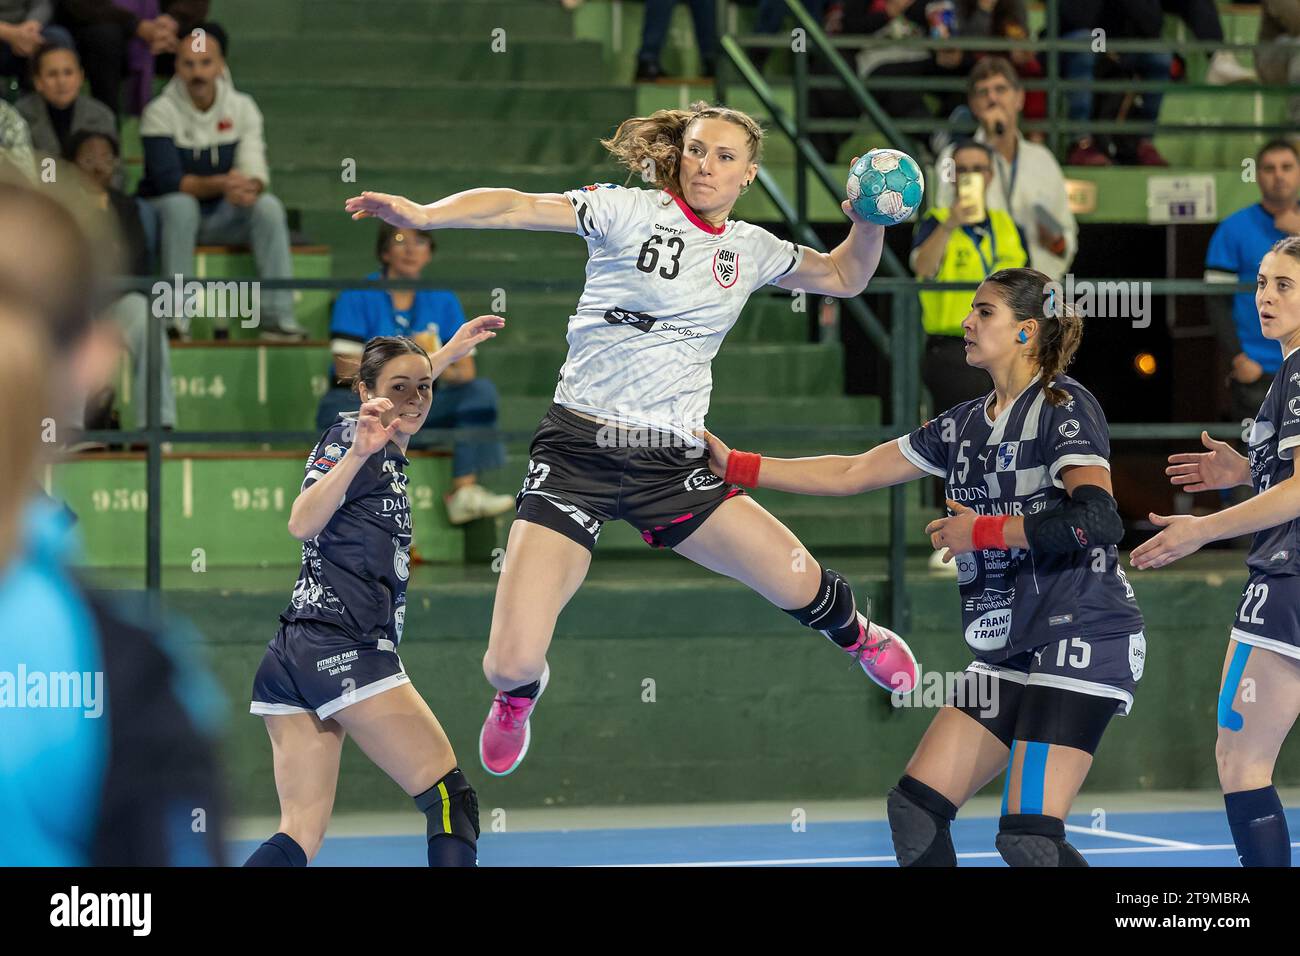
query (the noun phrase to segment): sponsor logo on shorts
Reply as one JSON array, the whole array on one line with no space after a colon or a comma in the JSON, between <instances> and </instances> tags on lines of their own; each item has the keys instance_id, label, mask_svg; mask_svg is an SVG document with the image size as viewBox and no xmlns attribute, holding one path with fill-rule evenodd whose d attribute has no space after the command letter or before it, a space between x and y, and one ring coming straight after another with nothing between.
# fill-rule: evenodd
<instances>
[{"instance_id":1,"label":"sponsor logo on shorts","mask_svg":"<svg viewBox=\"0 0 1300 956\"><path fill-rule=\"evenodd\" d=\"M1070 419L1060 425L1058 430L1061 435L1067 438L1074 438L1079 434L1080 426L1078 420Z\"/></svg>"},{"instance_id":2,"label":"sponsor logo on shorts","mask_svg":"<svg viewBox=\"0 0 1300 956\"><path fill-rule=\"evenodd\" d=\"M710 490L717 488L723 484L723 480L714 474L706 468L696 468L684 479L684 485L687 491L696 492Z\"/></svg>"},{"instance_id":3,"label":"sponsor logo on shorts","mask_svg":"<svg viewBox=\"0 0 1300 956\"><path fill-rule=\"evenodd\" d=\"M1146 640L1143 632L1129 636L1129 662L1130 670L1135 681L1140 680L1144 672L1146 649Z\"/></svg>"},{"instance_id":4,"label":"sponsor logo on shorts","mask_svg":"<svg viewBox=\"0 0 1300 956\"><path fill-rule=\"evenodd\" d=\"M1060 625L1072 623L1073 619L1073 614L1064 614L1062 615L1053 615L1049 617L1049 626L1060 626Z\"/></svg>"},{"instance_id":5,"label":"sponsor logo on shorts","mask_svg":"<svg viewBox=\"0 0 1300 956\"><path fill-rule=\"evenodd\" d=\"M1282 550L1274 553L1269 559L1270 562L1275 563L1285 562L1289 558L1290 554L1289 550Z\"/></svg>"},{"instance_id":6,"label":"sponsor logo on shorts","mask_svg":"<svg viewBox=\"0 0 1300 956\"><path fill-rule=\"evenodd\" d=\"M358 658L359 654L358 650L349 650L317 661L316 664L318 673L324 671L332 676L349 671Z\"/></svg>"}]
</instances>

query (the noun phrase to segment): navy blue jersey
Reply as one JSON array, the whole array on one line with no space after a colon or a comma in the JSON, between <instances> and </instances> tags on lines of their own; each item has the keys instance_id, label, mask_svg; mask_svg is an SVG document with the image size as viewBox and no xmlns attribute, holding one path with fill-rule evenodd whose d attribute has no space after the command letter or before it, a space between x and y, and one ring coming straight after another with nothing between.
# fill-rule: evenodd
<instances>
[{"instance_id":1,"label":"navy blue jersey","mask_svg":"<svg viewBox=\"0 0 1300 956\"><path fill-rule=\"evenodd\" d=\"M987 417L991 396L962 403L897 441L902 454L917 467L945 479L945 496L983 514L1026 515L1062 506L1069 499L1059 472L1072 465L1096 465L1109 468L1109 435L1104 415L1097 401L1081 384L1065 375L1053 382L1071 396L1060 407L1049 403L1037 379L994 421ZM964 637L979 659L992 663L1060 639L1139 633L1143 620L1119 561L1116 546L1091 546L1070 554L1034 553L1028 549L984 550L957 557Z\"/></svg>"},{"instance_id":2,"label":"navy blue jersey","mask_svg":"<svg viewBox=\"0 0 1300 956\"><path fill-rule=\"evenodd\" d=\"M1300 440L1300 348L1288 354L1271 384L1247 438L1253 489L1259 493L1294 475L1293 453ZM1248 567L1272 575L1300 575L1300 518L1257 532L1247 560Z\"/></svg>"},{"instance_id":3,"label":"navy blue jersey","mask_svg":"<svg viewBox=\"0 0 1300 956\"><path fill-rule=\"evenodd\" d=\"M411 515L404 469L408 461L391 441L382 451L371 454L349 485L343 503L319 535L303 543L301 568L289 607L279 616L282 622L313 620L336 625L358 640L388 639L397 645L403 630L411 538ZM356 413L350 413L331 426L317 443L307 461L303 490L325 475L347 454L355 435Z\"/></svg>"}]
</instances>

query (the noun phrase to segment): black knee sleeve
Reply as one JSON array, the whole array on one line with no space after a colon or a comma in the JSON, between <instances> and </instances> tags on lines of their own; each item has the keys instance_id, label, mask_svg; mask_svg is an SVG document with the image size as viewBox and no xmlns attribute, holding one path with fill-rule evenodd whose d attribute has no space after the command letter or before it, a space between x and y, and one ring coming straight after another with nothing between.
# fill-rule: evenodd
<instances>
[{"instance_id":1,"label":"black knee sleeve","mask_svg":"<svg viewBox=\"0 0 1300 956\"><path fill-rule=\"evenodd\" d=\"M836 571L823 567L821 581L817 595L807 607L786 611L799 623L823 632L841 646L850 646L860 638L856 605L852 591L847 581Z\"/></svg>"},{"instance_id":2,"label":"black knee sleeve","mask_svg":"<svg viewBox=\"0 0 1300 956\"><path fill-rule=\"evenodd\" d=\"M950 825L957 812L957 807L936 791L912 777L904 775L889 793L887 799L887 811L895 850L899 865L905 867L920 866L924 867L957 866L957 861L950 833Z\"/></svg>"},{"instance_id":3,"label":"black knee sleeve","mask_svg":"<svg viewBox=\"0 0 1300 956\"><path fill-rule=\"evenodd\" d=\"M1078 851L1066 840L1063 820L1040 814L1014 814L1001 817L995 846L1006 863L1013 867L1088 867L1087 863Z\"/></svg>"},{"instance_id":4,"label":"black knee sleeve","mask_svg":"<svg viewBox=\"0 0 1300 956\"><path fill-rule=\"evenodd\" d=\"M450 835L459 838L475 849L480 831L478 806L476 793L459 768L455 768L430 788L414 798L416 805L426 816L427 824L426 833L429 840L437 836Z\"/></svg>"}]
</instances>

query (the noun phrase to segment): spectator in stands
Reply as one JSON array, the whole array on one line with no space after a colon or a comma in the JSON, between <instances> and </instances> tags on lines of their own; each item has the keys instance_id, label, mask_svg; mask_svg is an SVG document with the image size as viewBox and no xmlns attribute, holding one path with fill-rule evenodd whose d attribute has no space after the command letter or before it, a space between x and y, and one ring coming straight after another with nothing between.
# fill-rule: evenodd
<instances>
[{"instance_id":1,"label":"spectator in stands","mask_svg":"<svg viewBox=\"0 0 1300 956\"><path fill-rule=\"evenodd\" d=\"M455 294L440 290L350 290L342 292L334 304L330 333L335 365L330 375L334 386L322 399L317 412L317 429L324 432L341 412L356 411L359 403L356 393L342 383L354 378L365 342L375 336L410 336L427 351L437 351L466 320ZM493 383L476 375L473 353L449 366L437 379L425 427L430 429L463 428L495 428L498 415L498 395ZM503 466L506 454L501 442L478 440L456 441L454 448L452 493L445 499L451 523L458 524L508 511L515 506L513 496L490 493L477 482L479 473ZM430 233L382 224L375 251L382 268L366 278L419 280L431 259L435 246ZM415 435L410 447L425 449L436 442Z\"/></svg>"},{"instance_id":2,"label":"spectator in stands","mask_svg":"<svg viewBox=\"0 0 1300 956\"><path fill-rule=\"evenodd\" d=\"M758 0L756 16L752 32L757 35L771 35L779 32L788 19L793 20L788 15L788 8L785 0ZM812 18L820 25L824 20L827 0L804 0L804 6ZM748 52L756 68L762 70L772 52L772 48L756 48Z\"/></svg>"},{"instance_id":3,"label":"spectator in stands","mask_svg":"<svg viewBox=\"0 0 1300 956\"><path fill-rule=\"evenodd\" d=\"M959 0L957 10L958 34L963 37L986 37L1002 39L1026 40L1030 37L1028 15L1024 0ZM970 66L987 56L1005 57L1010 60L1021 79L1042 79L1045 74L1043 65L1032 50L1019 49L1010 51L976 52L970 59ZM1028 120L1037 120L1046 118L1046 92L1040 91L1026 91L1022 116ZM1038 142L1045 138L1041 132L1030 135Z\"/></svg>"},{"instance_id":4,"label":"spectator in stands","mask_svg":"<svg viewBox=\"0 0 1300 956\"><path fill-rule=\"evenodd\" d=\"M854 55L851 50L841 50L887 114L892 117L910 119L927 118L933 115L924 95L920 91L872 88L868 77L961 76L962 51L944 48L933 52L915 48L900 48L893 41L924 37L932 32L922 0L862 0L860 2L831 5L827 12L825 27L828 34L869 35L874 39ZM859 118L860 112L856 99L838 85L827 89L815 89L810 92L810 109L817 118ZM843 133L818 133L810 137L827 162L835 162L840 145L849 137ZM820 58L814 58L812 68L813 73L828 74L832 68ZM950 113L955 103L941 107L942 116Z\"/></svg>"},{"instance_id":5,"label":"spectator in stands","mask_svg":"<svg viewBox=\"0 0 1300 956\"><path fill-rule=\"evenodd\" d=\"M1025 243L1010 213L985 201L985 217L979 220L977 205L958 201L949 207L933 206L916 228L909 264L918 280L978 283L998 269L1026 266L1028 262ZM961 323L971 311L971 290L954 291L923 291L919 293L924 328L927 336L921 375L934 400L932 412L937 413L989 391L990 381L986 371L966 365ZM993 151L986 144L969 140L957 146L953 153L956 174L973 173L983 177L986 198L995 180Z\"/></svg>"},{"instance_id":6,"label":"spectator in stands","mask_svg":"<svg viewBox=\"0 0 1300 956\"><path fill-rule=\"evenodd\" d=\"M1069 207L1064 176L1055 158L1046 147L1026 140L1017 128L1025 98L1018 74L1009 60L1001 57L987 57L977 62L968 79L968 106L980 125L973 139L992 148L994 172L987 199L990 206L1008 210L1027 241L1031 266L1060 282L1077 252L1078 226ZM931 203L943 209L952 205L955 193L955 176L950 175L953 167L953 146L947 146L939 156Z\"/></svg>"},{"instance_id":7,"label":"spectator in stands","mask_svg":"<svg viewBox=\"0 0 1300 956\"><path fill-rule=\"evenodd\" d=\"M17 172L30 181L37 181L37 172L32 147L30 132L26 122L18 111L8 103L0 98L0 174Z\"/></svg>"},{"instance_id":8,"label":"spectator in stands","mask_svg":"<svg viewBox=\"0 0 1300 956\"><path fill-rule=\"evenodd\" d=\"M113 134L87 130L74 133L65 155L83 173L83 182L91 209L110 219L110 228L104 231L118 241L115 259L126 276L153 276L155 271L137 201L112 187L119 154L118 142ZM148 379L147 338L150 324L150 301L142 292L134 291L123 295L112 303L111 312L121 328L132 365L132 400L137 424L142 428L146 419L146 386ZM160 392L161 400L160 424L166 428L174 428L176 423L176 404L172 383L169 345L164 324L158 320L157 333L161 340Z\"/></svg>"},{"instance_id":9,"label":"spectator in stands","mask_svg":"<svg viewBox=\"0 0 1300 956\"><path fill-rule=\"evenodd\" d=\"M216 23L201 24L202 34L182 44L176 56L176 74L159 97L147 106L140 126L146 161L139 194L150 197L161 215L161 269L164 276L193 275L196 243L251 244L260 277L292 278L292 262L285 206L266 189L269 182L261 113L252 98L232 87L223 56L228 47L225 31ZM292 290L268 290L261 294L261 337L269 339L302 340L306 332L295 322ZM178 334L188 336L188 322L178 304L173 310ZM228 330L218 329L218 337L228 336Z\"/></svg>"},{"instance_id":10,"label":"spectator in stands","mask_svg":"<svg viewBox=\"0 0 1300 956\"><path fill-rule=\"evenodd\" d=\"M1204 42L1223 42L1225 37L1215 0L1160 0L1164 12L1184 20L1196 40ZM1220 49L1211 54L1205 77L1207 84L1222 85L1245 82L1257 82L1258 78L1253 70L1241 65L1230 51Z\"/></svg>"},{"instance_id":11,"label":"spectator in stands","mask_svg":"<svg viewBox=\"0 0 1300 956\"><path fill-rule=\"evenodd\" d=\"M1164 23L1160 0L1072 0L1060 6L1060 29L1064 39L1093 41L1093 30L1101 29L1108 39L1150 39L1159 43ZM1148 81L1169 80L1172 61L1171 54L1154 52L1107 54L1100 59L1091 51L1061 54L1062 72L1065 79L1077 81L1136 77ZM1068 165L1110 165L1113 160L1121 163L1160 166L1168 165L1147 134L1110 137L1084 135L1073 144L1067 161ZM1140 123L1154 123L1158 116L1162 93L1141 92L1134 103L1129 93L1099 96L1094 118L1094 96L1089 90L1077 90L1067 94L1068 118L1072 121L1098 119L1116 119L1132 105L1131 116Z\"/></svg>"},{"instance_id":12,"label":"spectator in stands","mask_svg":"<svg viewBox=\"0 0 1300 956\"><path fill-rule=\"evenodd\" d=\"M90 131L106 134L116 140L116 118L112 110L89 95L79 95L85 78L77 54L73 49L46 45L36 52L31 61L35 91L21 98L15 105L29 125L34 151L44 156L62 157L66 154L72 138L77 132Z\"/></svg>"},{"instance_id":13,"label":"spectator in stands","mask_svg":"<svg viewBox=\"0 0 1300 956\"><path fill-rule=\"evenodd\" d=\"M1261 80L1266 83L1287 84L1293 87L1300 87L1300 0L1263 0L1260 7L1258 43L1255 52L1255 64ZM1300 95L1288 96L1287 109L1288 119L1292 126L1300 128Z\"/></svg>"},{"instance_id":14,"label":"spectator in stands","mask_svg":"<svg viewBox=\"0 0 1300 956\"><path fill-rule=\"evenodd\" d=\"M18 77L26 89L30 73L28 59L45 43L71 47L74 40L67 30L50 22L54 11L53 0L0 0L0 76Z\"/></svg>"},{"instance_id":15,"label":"spectator in stands","mask_svg":"<svg viewBox=\"0 0 1300 956\"><path fill-rule=\"evenodd\" d=\"M1255 282L1259 262L1277 240L1300 232L1300 156L1295 145L1285 140L1274 140L1262 146L1256 158L1256 176L1261 200L1230 215L1219 224L1211 238L1205 260L1205 280L1211 282ZM1253 292L1241 292L1232 297L1230 306L1227 296L1205 296L1206 307L1225 355L1232 356L1229 380L1231 418L1237 422L1255 416L1283 359L1278 342L1265 338L1261 330Z\"/></svg>"},{"instance_id":16,"label":"spectator in stands","mask_svg":"<svg viewBox=\"0 0 1300 956\"><path fill-rule=\"evenodd\" d=\"M137 116L151 96L153 56L176 52L181 34L177 17L160 11L159 0L59 0L58 20L71 31L81 55L90 83L92 95L117 113L123 110ZM123 82L129 72L135 77L127 103L122 102ZM164 4L170 9L174 4Z\"/></svg>"},{"instance_id":17,"label":"spectator in stands","mask_svg":"<svg viewBox=\"0 0 1300 956\"><path fill-rule=\"evenodd\" d=\"M646 0L643 19L642 42L638 52L635 80L656 80L663 75L660 57L668 32L676 0ZM695 35L701 58L701 71L703 76L713 76L716 71L718 51L716 0L686 0L690 7L694 25Z\"/></svg>"}]
</instances>

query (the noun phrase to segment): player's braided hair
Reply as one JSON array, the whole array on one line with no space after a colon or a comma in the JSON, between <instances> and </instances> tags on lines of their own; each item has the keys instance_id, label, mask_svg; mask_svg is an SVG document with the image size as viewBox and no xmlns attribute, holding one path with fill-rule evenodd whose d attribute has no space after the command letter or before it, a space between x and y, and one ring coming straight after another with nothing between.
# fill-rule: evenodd
<instances>
[{"instance_id":1,"label":"player's braided hair","mask_svg":"<svg viewBox=\"0 0 1300 956\"><path fill-rule=\"evenodd\" d=\"M747 134L750 162L760 162L764 134L760 125L746 113L725 107L711 105L704 101L696 101L686 109L660 109L648 116L630 118L622 121L613 136L600 142L620 164L657 188L677 192L680 188L678 178L686 130L694 120L712 118L721 119L741 127Z\"/></svg>"},{"instance_id":2,"label":"player's braided hair","mask_svg":"<svg viewBox=\"0 0 1300 956\"><path fill-rule=\"evenodd\" d=\"M1039 322L1035 362L1042 375L1042 385L1047 401L1053 405L1059 405L1069 400L1069 393L1048 384L1068 366L1079 346L1083 331L1083 321L1070 303L1050 301L1047 286L1052 280L1043 273L1027 268L1010 268L993 272L985 281L1000 287L1004 301L1011 310L1016 321L1023 322L1033 319Z\"/></svg>"},{"instance_id":3,"label":"player's braided hair","mask_svg":"<svg viewBox=\"0 0 1300 956\"><path fill-rule=\"evenodd\" d=\"M353 391L360 392L359 385L363 383L371 391L375 390L381 370L390 360L405 354L419 354L429 361L429 357L425 349L412 339L402 336L375 336L366 342L357 373L350 384Z\"/></svg>"},{"instance_id":4,"label":"player's braided hair","mask_svg":"<svg viewBox=\"0 0 1300 956\"><path fill-rule=\"evenodd\" d=\"M1277 241L1269 250L1270 253L1285 254L1300 260L1300 236L1288 236Z\"/></svg>"}]
</instances>

